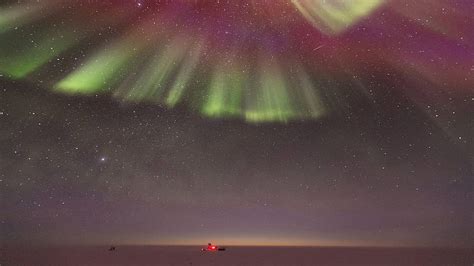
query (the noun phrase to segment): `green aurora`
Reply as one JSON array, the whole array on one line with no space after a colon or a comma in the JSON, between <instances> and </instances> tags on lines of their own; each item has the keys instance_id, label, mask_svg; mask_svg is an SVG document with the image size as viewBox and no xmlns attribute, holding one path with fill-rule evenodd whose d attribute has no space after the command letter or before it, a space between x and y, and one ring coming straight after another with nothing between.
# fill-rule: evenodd
<instances>
[{"instance_id":1,"label":"green aurora","mask_svg":"<svg viewBox=\"0 0 474 266\"><path fill-rule=\"evenodd\" d=\"M59 74L44 83L55 92L71 95L89 95L108 94L124 102L152 102L172 108L180 104L188 105L204 116L212 118L240 118L252 123L269 122L286 122L302 119L317 119L328 111L323 106L319 90L302 64L295 60L290 63L279 52L269 51L261 46L249 54L232 47L225 51L214 51L213 43L201 32L194 32L189 25L174 23L178 30L172 28L165 19L156 16L144 16L140 24L123 26L125 20L135 12L126 13L108 10L85 21L79 14L87 14L87 10L79 10L72 17L54 12L55 2L50 1L43 4L38 3L30 9L24 9L20 4L0 8L0 73L8 78L35 80L36 73L53 65L86 42L97 41L97 34L103 42L93 49L88 49L82 58L76 59L71 71ZM342 32L381 5L382 1L373 1L369 4L343 4L323 4L318 1L301 1L293 0L292 3L305 18L321 31L330 35ZM119 24L126 29L117 36L100 37L104 29L111 29ZM296 75L290 75L286 69L300 69ZM44 18L34 17L35 11L47 14ZM239 42L238 46L250 41L244 37ZM215 59L209 59L209 54L214 54Z\"/></svg>"}]
</instances>

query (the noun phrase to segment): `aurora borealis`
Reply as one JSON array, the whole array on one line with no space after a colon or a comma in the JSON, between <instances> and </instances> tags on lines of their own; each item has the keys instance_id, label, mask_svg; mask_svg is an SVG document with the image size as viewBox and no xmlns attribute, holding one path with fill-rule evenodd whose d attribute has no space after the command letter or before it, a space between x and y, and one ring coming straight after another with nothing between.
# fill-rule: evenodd
<instances>
[{"instance_id":1,"label":"aurora borealis","mask_svg":"<svg viewBox=\"0 0 474 266\"><path fill-rule=\"evenodd\" d=\"M72 95L108 94L122 101L137 102L152 102L171 107L183 104L207 117L240 117L249 122L289 121L303 119L317 119L338 108L327 103L327 89L335 82L346 79L353 79L351 86L359 84L364 87L367 78L380 67L380 60L394 60L393 64L401 68L409 67L423 76L425 64L434 64L422 55L406 55L424 50L419 43L414 47L400 44L396 50L387 48L407 34L395 27L400 20L409 22L423 30L422 39L444 34L447 42L456 42L466 46L471 36L458 36L467 32L451 32L450 29L462 27L462 20L458 17L444 28L436 28L442 18L423 21L425 15L424 7L417 4L386 3L382 1L282 1L217 2L209 1L106 1L90 2L30 1L3 5L0 11L2 16L1 30L2 34L0 71L8 77L16 79L25 78L39 80L54 91ZM458 61L454 69L434 69L449 78L460 70L466 71L470 66ZM456 8L456 17L462 8L448 6L434 12L451 13L450 8ZM418 8L421 20L409 20ZM370 15L383 7L382 18ZM365 33L367 26L380 33ZM436 46L425 53L440 53ZM442 6L443 2L431 1L429 5ZM59 72L54 75L42 75L49 70Z\"/></svg>"},{"instance_id":2,"label":"aurora borealis","mask_svg":"<svg viewBox=\"0 0 474 266\"><path fill-rule=\"evenodd\" d=\"M197 244L211 241L243 245L283 245L432 246L472 247L472 187L474 72L472 1L424 0L272 0L212 1L190 0L114 0L102 1L30 0L0 2L0 149L1 225L5 243L140 244Z\"/></svg>"}]
</instances>

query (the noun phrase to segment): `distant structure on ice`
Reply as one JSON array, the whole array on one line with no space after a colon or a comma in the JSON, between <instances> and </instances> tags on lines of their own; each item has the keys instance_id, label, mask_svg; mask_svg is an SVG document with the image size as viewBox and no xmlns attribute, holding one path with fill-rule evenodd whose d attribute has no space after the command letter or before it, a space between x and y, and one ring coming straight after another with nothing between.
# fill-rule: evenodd
<instances>
[{"instance_id":1,"label":"distant structure on ice","mask_svg":"<svg viewBox=\"0 0 474 266\"><path fill-rule=\"evenodd\" d=\"M224 251L227 249L224 247L219 247L215 245L213 245L210 243L208 243L207 247L200 249L203 251L208 251L212 252L219 251Z\"/></svg>"}]
</instances>

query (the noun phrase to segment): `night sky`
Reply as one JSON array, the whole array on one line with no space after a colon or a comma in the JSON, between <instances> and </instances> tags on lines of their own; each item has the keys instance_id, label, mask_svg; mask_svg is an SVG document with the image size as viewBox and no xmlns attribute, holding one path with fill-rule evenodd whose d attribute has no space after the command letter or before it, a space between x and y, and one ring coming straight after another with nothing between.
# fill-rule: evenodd
<instances>
[{"instance_id":1,"label":"night sky","mask_svg":"<svg viewBox=\"0 0 474 266\"><path fill-rule=\"evenodd\" d=\"M1 242L9 244L205 244L209 242L236 245L441 246L470 247L474 245L473 210L474 56L473 7L470 1L297 0L189 1L116 0L102 1L6 1L0 3L0 210Z\"/></svg>"}]
</instances>

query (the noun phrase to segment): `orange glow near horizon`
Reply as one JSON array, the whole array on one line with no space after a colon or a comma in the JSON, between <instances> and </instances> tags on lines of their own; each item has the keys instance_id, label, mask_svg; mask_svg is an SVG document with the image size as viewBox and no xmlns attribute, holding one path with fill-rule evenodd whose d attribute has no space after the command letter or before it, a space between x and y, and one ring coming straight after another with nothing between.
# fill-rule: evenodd
<instances>
[{"instance_id":1,"label":"orange glow near horizon","mask_svg":"<svg viewBox=\"0 0 474 266\"><path fill-rule=\"evenodd\" d=\"M247 237L243 236L231 237L225 237L211 236L208 238L199 237L186 239L182 238L167 238L159 240L153 239L142 241L132 241L125 243L132 245L158 245L181 246L204 246L208 243L212 243L221 246L272 246L301 247L305 246L310 247L389 247L399 247L405 245L380 241L382 242L358 240L323 239L316 240L312 239L295 238Z\"/></svg>"}]
</instances>

